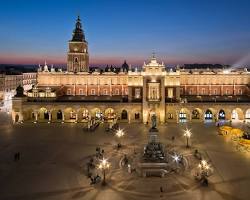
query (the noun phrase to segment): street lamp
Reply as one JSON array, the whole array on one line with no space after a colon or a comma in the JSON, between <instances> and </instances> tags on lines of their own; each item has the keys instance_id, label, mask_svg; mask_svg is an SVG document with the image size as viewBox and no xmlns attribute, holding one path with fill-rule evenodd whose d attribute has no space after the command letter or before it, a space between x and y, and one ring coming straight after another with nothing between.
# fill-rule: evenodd
<instances>
[{"instance_id":1,"label":"street lamp","mask_svg":"<svg viewBox=\"0 0 250 200\"><path fill-rule=\"evenodd\" d=\"M209 177L209 172L213 171L212 170L210 166L206 160L201 160L201 161L198 165L199 170L200 174L200 178L203 182L204 183L207 185L208 184L207 179L208 175Z\"/></svg>"},{"instance_id":2,"label":"street lamp","mask_svg":"<svg viewBox=\"0 0 250 200\"><path fill-rule=\"evenodd\" d=\"M120 127L116 132L115 134L117 137L119 141L117 147L120 148L121 146L120 138L122 138L125 134L122 128L121 130Z\"/></svg>"},{"instance_id":3,"label":"street lamp","mask_svg":"<svg viewBox=\"0 0 250 200\"><path fill-rule=\"evenodd\" d=\"M190 138L192 134L190 130L188 129L186 129L184 133L184 137L186 137L186 147L189 148L190 147L189 144L189 138Z\"/></svg>"},{"instance_id":4,"label":"street lamp","mask_svg":"<svg viewBox=\"0 0 250 200\"><path fill-rule=\"evenodd\" d=\"M106 169L107 171L110 167L110 164L107 160L107 159L102 158L104 159L100 160L100 162L98 166L98 170L99 168L101 170L103 174L103 178L102 185L106 185Z\"/></svg>"}]
</instances>

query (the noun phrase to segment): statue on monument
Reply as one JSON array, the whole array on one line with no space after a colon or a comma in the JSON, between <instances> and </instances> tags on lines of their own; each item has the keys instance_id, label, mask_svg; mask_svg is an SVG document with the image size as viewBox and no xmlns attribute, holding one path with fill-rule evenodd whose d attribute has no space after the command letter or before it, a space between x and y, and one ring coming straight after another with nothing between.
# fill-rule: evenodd
<instances>
[{"instance_id":1,"label":"statue on monument","mask_svg":"<svg viewBox=\"0 0 250 200\"><path fill-rule=\"evenodd\" d=\"M157 132L158 130L156 126L157 126L156 121L157 123L157 119L156 114L153 114L151 117L151 121L152 125L150 131L156 132L155 131Z\"/></svg>"},{"instance_id":2,"label":"statue on monument","mask_svg":"<svg viewBox=\"0 0 250 200\"><path fill-rule=\"evenodd\" d=\"M152 127L152 129L155 129L156 127L156 115L154 113L151 117Z\"/></svg>"}]
</instances>

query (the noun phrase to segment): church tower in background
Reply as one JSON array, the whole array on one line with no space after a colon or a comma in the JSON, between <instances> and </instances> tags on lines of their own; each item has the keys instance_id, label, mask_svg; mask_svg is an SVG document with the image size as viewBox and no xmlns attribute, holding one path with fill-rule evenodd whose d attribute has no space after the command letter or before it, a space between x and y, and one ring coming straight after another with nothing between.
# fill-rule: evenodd
<instances>
[{"instance_id":1,"label":"church tower in background","mask_svg":"<svg viewBox=\"0 0 250 200\"><path fill-rule=\"evenodd\" d=\"M88 45L87 41L85 39L84 30L83 32L81 21L79 16L78 16L72 38L69 42L69 49L67 59L67 71L76 73L79 72L88 72L89 70L89 62Z\"/></svg>"}]
</instances>

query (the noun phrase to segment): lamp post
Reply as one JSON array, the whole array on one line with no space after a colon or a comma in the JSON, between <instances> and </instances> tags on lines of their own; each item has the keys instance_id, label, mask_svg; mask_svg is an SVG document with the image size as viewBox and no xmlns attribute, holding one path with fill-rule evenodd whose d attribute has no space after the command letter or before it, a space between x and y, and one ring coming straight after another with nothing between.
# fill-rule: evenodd
<instances>
[{"instance_id":1,"label":"lamp post","mask_svg":"<svg viewBox=\"0 0 250 200\"><path fill-rule=\"evenodd\" d=\"M202 161L198 164L198 168L200 173L200 179L204 185L207 185L208 183L207 177L209 176L209 172L211 172L211 170L212 170L210 166L206 160L200 160Z\"/></svg>"},{"instance_id":2,"label":"lamp post","mask_svg":"<svg viewBox=\"0 0 250 200\"><path fill-rule=\"evenodd\" d=\"M102 171L103 177L102 185L106 185L106 169L107 171L110 167L110 164L107 160L107 159L102 158L104 159L100 160L100 162L98 166L98 170L99 169Z\"/></svg>"},{"instance_id":3,"label":"lamp post","mask_svg":"<svg viewBox=\"0 0 250 200\"><path fill-rule=\"evenodd\" d=\"M118 139L118 142L117 147L120 148L121 146L120 138L122 138L125 134L122 128L121 130L120 127L116 132L115 134Z\"/></svg>"},{"instance_id":4,"label":"lamp post","mask_svg":"<svg viewBox=\"0 0 250 200\"><path fill-rule=\"evenodd\" d=\"M186 129L184 133L184 137L186 137L186 148L187 148L191 147L189 145L189 138L190 138L192 134L190 130L188 129Z\"/></svg>"}]
</instances>

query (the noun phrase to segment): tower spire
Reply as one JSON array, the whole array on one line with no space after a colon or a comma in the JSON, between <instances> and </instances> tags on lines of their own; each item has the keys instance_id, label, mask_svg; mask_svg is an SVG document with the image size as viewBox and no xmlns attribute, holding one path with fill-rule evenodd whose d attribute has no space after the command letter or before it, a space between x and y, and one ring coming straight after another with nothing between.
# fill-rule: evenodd
<instances>
[{"instance_id":1,"label":"tower spire","mask_svg":"<svg viewBox=\"0 0 250 200\"><path fill-rule=\"evenodd\" d=\"M78 15L76 22L74 32L73 30L73 34L72 41L78 41L82 42L85 41L85 37L83 29L82 31L82 26L80 16Z\"/></svg>"}]
</instances>

